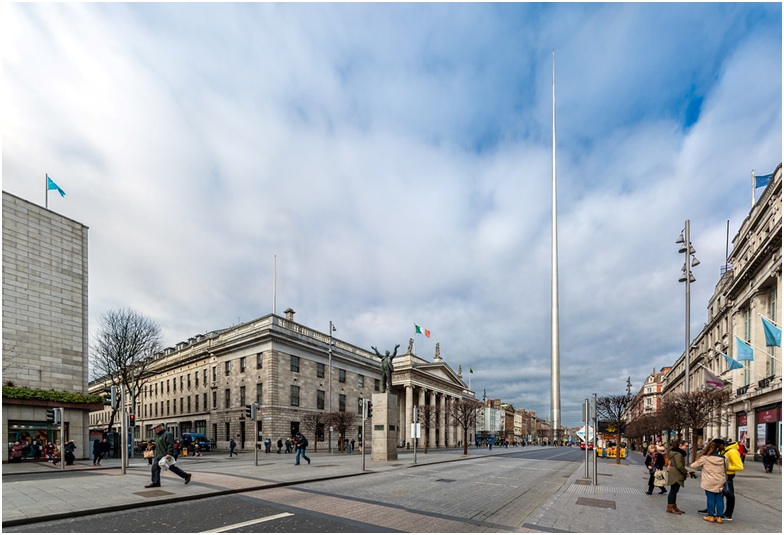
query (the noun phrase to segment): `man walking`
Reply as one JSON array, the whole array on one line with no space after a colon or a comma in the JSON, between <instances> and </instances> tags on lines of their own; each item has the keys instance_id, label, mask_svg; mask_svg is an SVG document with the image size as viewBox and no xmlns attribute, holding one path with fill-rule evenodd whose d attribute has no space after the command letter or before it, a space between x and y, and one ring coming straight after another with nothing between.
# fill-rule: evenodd
<instances>
[{"instance_id":1,"label":"man walking","mask_svg":"<svg viewBox=\"0 0 784 535\"><path fill-rule=\"evenodd\" d=\"M153 429L157 436L155 443L155 456L153 460L151 471L152 482L144 487L146 488L161 487L160 476L161 468L158 463L164 457L168 455L173 456L174 446L174 440L173 436L165 427L164 423L159 423ZM191 474L185 472L175 465L170 465L169 470L185 480L185 484L189 483L191 479Z\"/></svg>"},{"instance_id":2,"label":"man walking","mask_svg":"<svg viewBox=\"0 0 784 535\"><path fill-rule=\"evenodd\" d=\"M296 456L295 465L300 465L300 455L310 464L311 460L305 453L306 448L308 444L308 440L305 436L298 432L295 437Z\"/></svg>"},{"instance_id":3,"label":"man walking","mask_svg":"<svg viewBox=\"0 0 784 535\"><path fill-rule=\"evenodd\" d=\"M234 451L236 447L236 445L237 445L235 440L233 439L234 438L230 439L230 445L229 443L230 449L230 457L231 459L232 455L239 455Z\"/></svg>"}]
</instances>

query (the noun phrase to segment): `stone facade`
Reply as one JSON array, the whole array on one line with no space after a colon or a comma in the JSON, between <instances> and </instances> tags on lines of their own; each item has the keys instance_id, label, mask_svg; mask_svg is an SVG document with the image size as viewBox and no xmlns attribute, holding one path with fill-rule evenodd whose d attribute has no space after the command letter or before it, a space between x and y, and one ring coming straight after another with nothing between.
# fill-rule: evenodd
<instances>
[{"instance_id":1,"label":"stone facade","mask_svg":"<svg viewBox=\"0 0 784 535\"><path fill-rule=\"evenodd\" d=\"M132 406L136 416L135 438L140 439L152 438L152 426L162 421L177 437L186 432L202 432L220 448L225 448L232 437L241 449L253 448L255 443L269 437L273 443L298 431L309 434L311 445L320 448L328 447L330 435L328 429L313 443L313 435L301 426L303 415L316 412L340 411L356 415L356 423L346 431L346 439L361 442L362 401L381 391L380 358L370 352L294 322L294 311L288 309L286 319L276 315L268 315L238 326L197 336L163 351L149 368L150 377L136 400L126 400L129 411ZM420 394L438 394L439 414L444 414L446 399L473 399L461 379L441 360L432 363L408 353L394 359L393 391L401 401L398 443L405 444L412 405L406 404L406 394L415 390ZM445 445L443 437L450 436L449 444L457 444L457 430L447 429L445 418L441 416L431 444ZM104 431L109 419L108 409L91 414L91 428ZM245 405L259 403L256 421L247 419ZM97 380L91 386L91 391L98 393L105 385ZM331 440L335 446L338 438L336 430Z\"/></svg>"},{"instance_id":2,"label":"stone facade","mask_svg":"<svg viewBox=\"0 0 784 535\"><path fill-rule=\"evenodd\" d=\"M82 224L3 191L2 227L3 231L3 301L3 382L14 386L87 394L88 377L88 228ZM46 409L62 404L25 402L3 398L3 428L11 445L22 433L47 435L49 440L59 440L59 429L46 423ZM68 424L68 438L76 441L78 457L87 457L87 410L78 406L65 406L65 420ZM3 449L3 460L8 459L8 447Z\"/></svg>"},{"instance_id":3,"label":"stone facade","mask_svg":"<svg viewBox=\"0 0 784 535\"><path fill-rule=\"evenodd\" d=\"M782 263L782 168L780 163L771 181L742 224L733 240L733 249L708 305L708 320L702 330L693 340L690 351L690 388L700 388L705 384L703 366L724 379L731 390L731 399L720 424L695 431L695 443L717 437L725 437L744 441L752 452L769 437L781 446L781 347L766 347L760 315L764 316L781 325L782 320L781 285ZM736 336L754 347L754 360L742 362L744 369L728 371L728 363L721 353L738 358ZM682 354L666 376L664 393L683 391L685 360Z\"/></svg>"}]
</instances>

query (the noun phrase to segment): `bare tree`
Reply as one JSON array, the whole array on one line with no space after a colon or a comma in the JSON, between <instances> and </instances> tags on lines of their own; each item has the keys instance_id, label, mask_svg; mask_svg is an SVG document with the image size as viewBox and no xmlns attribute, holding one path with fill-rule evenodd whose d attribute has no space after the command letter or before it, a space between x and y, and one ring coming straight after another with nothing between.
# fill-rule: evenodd
<instances>
[{"instance_id":1,"label":"bare tree","mask_svg":"<svg viewBox=\"0 0 784 535\"><path fill-rule=\"evenodd\" d=\"M430 430L435 426L436 414L436 407L432 405L418 405L419 421L424 439L424 453L426 454L428 450L428 439Z\"/></svg>"},{"instance_id":2,"label":"bare tree","mask_svg":"<svg viewBox=\"0 0 784 535\"><path fill-rule=\"evenodd\" d=\"M597 412L600 419L605 420L614 425L616 432L616 447L617 451L616 458L616 464L621 464L620 449L622 430L624 426L627 409L633 400L631 396L625 394L623 395L613 395L600 397L597 401Z\"/></svg>"},{"instance_id":3,"label":"bare tree","mask_svg":"<svg viewBox=\"0 0 784 535\"><path fill-rule=\"evenodd\" d=\"M448 412L448 416L452 424L463 430L463 454L467 456L468 440L468 430L476 425L477 411L484 406L479 401L467 400L456 400L449 405Z\"/></svg>"},{"instance_id":4,"label":"bare tree","mask_svg":"<svg viewBox=\"0 0 784 535\"><path fill-rule=\"evenodd\" d=\"M730 397L729 389L712 389L704 388L698 390L670 394L664 400L663 404L662 417L669 427L673 429L702 429L711 424L720 425L723 417L722 412ZM696 458L697 451L693 446L692 451L692 461Z\"/></svg>"},{"instance_id":5,"label":"bare tree","mask_svg":"<svg viewBox=\"0 0 784 535\"><path fill-rule=\"evenodd\" d=\"M336 411L338 412L324 413L327 418L328 424L334 426L338 431L341 438L339 442L339 451L344 451L345 447L345 440L347 431L351 426L356 425L358 418L358 414L342 411Z\"/></svg>"},{"instance_id":6,"label":"bare tree","mask_svg":"<svg viewBox=\"0 0 784 535\"><path fill-rule=\"evenodd\" d=\"M148 378L147 373L148 368L162 348L162 338L160 328L154 321L141 315L130 309L111 310L103 314L99 321L99 329L92 347L91 367L94 376L108 381L111 385L120 387L131 393L132 399L136 399ZM112 410L108 426L111 430L117 410Z\"/></svg>"},{"instance_id":7,"label":"bare tree","mask_svg":"<svg viewBox=\"0 0 784 535\"><path fill-rule=\"evenodd\" d=\"M328 425L329 417L329 413L321 412L312 412L304 414L301 418L300 421L305 430L313 434L313 438L314 452L317 452L317 447L319 434L319 430L323 432L324 426Z\"/></svg>"}]
</instances>

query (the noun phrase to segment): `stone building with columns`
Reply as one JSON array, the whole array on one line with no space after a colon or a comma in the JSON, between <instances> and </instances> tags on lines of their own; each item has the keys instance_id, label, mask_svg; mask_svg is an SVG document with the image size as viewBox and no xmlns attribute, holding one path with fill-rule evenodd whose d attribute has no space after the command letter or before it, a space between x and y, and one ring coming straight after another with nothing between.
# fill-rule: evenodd
<instances>
[{"instance_id":1,"label":"stone building with columns","mask_svg":"<svg viewBox=\"0 0 784 535\"><path fill-rule=\"evenodd\" d=\"M225 448L231 439L235 439L240 449L253 449L255 441L272 440L307 431L301 424L304 415L316 412L342 411L356 414L356 424L347 431L344 439L362 441L362 401L381 391L380 358L374 353L294 321L294 310L287 309L285 318L272 314L235 326L195 336L163 351L147 369L148 379L137 396L126 395L127 410L135 413L134 438L141 440L153 437L152 427L162 421L177 438L186 432L204 433L218 448ZM392 393L398 397L399 409L396 443L403 445L411 442L410 429L413 408L423 405L435 406L435 422L427 438L429 448L455 446L462 439L457 429L450 425L446 410L454 400L474 400L474 394L467 390L459 369L457 373L442 359L438 345L433 360L429 361L414 354L410 343L409 350L393 359ZM109 419L108 408L91 414L91 429L107 432L104 426ZM330 432L320 428L315 434L317 448L329 447ZM256 421L247 419L245 406L252 403L259 403ZM99 380L91 383L91 391L99 393L105 383ZM340 437L331 436L334 447Z\"/></svg>"}]
</instances>

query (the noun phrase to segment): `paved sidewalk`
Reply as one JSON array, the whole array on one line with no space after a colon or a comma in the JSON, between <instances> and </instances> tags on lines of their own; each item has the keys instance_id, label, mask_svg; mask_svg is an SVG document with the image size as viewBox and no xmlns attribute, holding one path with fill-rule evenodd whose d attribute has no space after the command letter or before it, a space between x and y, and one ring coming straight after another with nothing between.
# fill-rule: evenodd
<instances>
[{"instance_id":1,"label":"paved sidewalk","mask_svg":"<svg viewBox=\"0 0 784 535\"><path fill-rule=\"evenodd\" d=\"M678 493L677 506L687 514L675 515L666 512L667 494L659 495L657 488L652 495L646 495L648 474L644 467L633 460L616 464L614 459L599 459L598 460L598 486L592 486L593 473L592 466L588 479L585 478L585 468L582 464L561 490L534 513L523 527L532 530L559 532L617 533L711 533L717 531L732 533L782 533L782 479L780 469L772 474L765 474L761 463L750 462L735 478L736 505L732 521L719 525L706 522L697 511L706 507L706 496L699 479L689 479Z\"/></svg>"},{"instance_id":2,"label":"paved sidewalk","mask_svg":"<svg viewBox=\"0 0 784 535\"><path fill-rule=\"evenodd\" d=\"M202 457L180 457L179 465L194 476L187 486L177 475L162 471L162 487L150 489L143 488L150 480L150 468L145 459L135 458L122 476L118 459L105 459L100 467L93 467L90 461L78 461L64 471L47 463L3 464L3 527L7 527L96 513L124 510L156 504L192 500L204 497L278 487L293 484L396 470L416 469L411 451L401 452L397 462L374 462L366 455L366 471L362 473L360 454L309 453L313 463L294 466L294 455L260 453L258 467L254 463L254 452L242 452L239 457L229 458L226 452L210 452ZM737 504L734 522L720 526L704 522L696 511L704 507L705 497L698 480L690 480L679 493L678 506L689 514L675 515L665 513L666 496L644 495L647 475L643 467L631 460L617 466L612 459L599 459L599 487L583 484L585 465L579 464L562 489L532 514L518 532L710 532L718 530L729 532L762 532L781 533L781 473L764 474L761 463L749 463L746 470L736 477ZM417 465L425 466L437 463L458 462L465 458L459 450L432 450L427 454L417 453ZM469 448L469 458L520 453L521 448Z\"/></svg>"}]
</instances>

